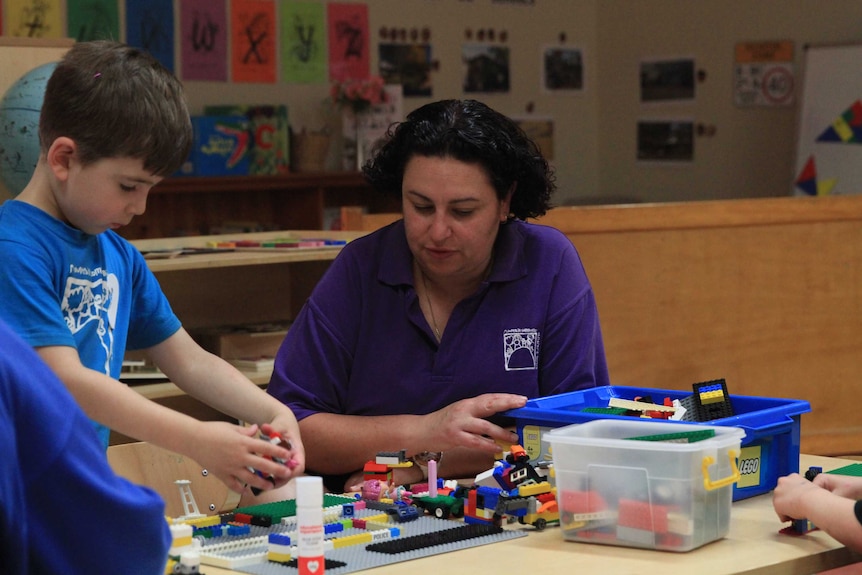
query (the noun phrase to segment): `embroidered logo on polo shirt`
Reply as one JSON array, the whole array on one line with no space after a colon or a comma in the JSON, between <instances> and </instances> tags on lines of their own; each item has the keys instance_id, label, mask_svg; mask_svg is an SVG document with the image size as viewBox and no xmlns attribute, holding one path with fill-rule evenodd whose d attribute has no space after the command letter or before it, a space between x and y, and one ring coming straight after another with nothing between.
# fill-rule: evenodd
<instances>
[{"instance_id":1,"label":"embroidered logo on polo shirt","mask_svg":"<svg viewBox=\"0 0 862 575\"><path fill-rule=\"evenodd\" d=\"M505 329L503 335L505 371L526 370L538 370L540 335L538 330L530 328Z\"/></svg>"}]
</instances>

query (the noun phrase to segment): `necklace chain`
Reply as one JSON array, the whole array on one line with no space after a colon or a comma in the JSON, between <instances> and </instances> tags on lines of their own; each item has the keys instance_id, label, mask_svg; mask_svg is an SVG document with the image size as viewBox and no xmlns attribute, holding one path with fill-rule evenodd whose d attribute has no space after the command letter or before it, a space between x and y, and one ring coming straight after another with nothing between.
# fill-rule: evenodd
<instances>
[{"instance_id":1,"label":"necklace chain","mask_svg":"<svg viewBox=\"0 0 862 575\"><path fill-rule=\"evenodd\" d=\"M427 278L424 272L420 268L420 272L422 279L426 301L428 306L431 317L432 323L432 327L438 342L441 341L441 333L438 326L434 312L432 303L430 297L429 291L427 283Z\"/></svg>"}]
</instances>

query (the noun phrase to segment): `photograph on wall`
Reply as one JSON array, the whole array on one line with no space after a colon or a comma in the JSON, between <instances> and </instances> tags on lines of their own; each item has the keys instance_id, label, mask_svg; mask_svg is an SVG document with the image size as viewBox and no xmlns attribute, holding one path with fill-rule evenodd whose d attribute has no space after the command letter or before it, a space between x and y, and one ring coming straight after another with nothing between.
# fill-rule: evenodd
<instances>
[{"instance_id":1,"label":"photograph on wall","mask_svg":"<svg viewBox=\"0 0 862 575\"><path fill-rule=\"evenodd\" d=\"M637 160L647 162L692 162L694 153L694 129L692 120L640 120L637 125Z\"/></svg>"},{"instance_id":2,"label":"photograph on wall","mask_svg":"<svg viewBox=\"0 0 862 575\"><path fill-rule=\"evenodd\" d=\"M695 64L692 58L678 58L676 59L642 61L640 65L640 96L641 102L681 101L695 99Z\"/></svg>"},{"instance_id":3,"label":"photograph on wall","mask_svg":"<svg viewBox=\"0 0 862 575\"><path fill-rule=\"evenodd\" d=\"M554 156L554 124L553 119L546 117L512 117L512 120L526 133L529 138L535 142L545 159L549 161L553 160Z\"/></svg>"},{"instance_id":4,"label":"photograph on wall","mask_svg":"<svg viewBox=\"0 0 862 575\"><path fill-rule=\"evenodd\" d=\"M464 68L463 89L465 93L507 93L510 89L510 51L508 46L476 43L462 45L462 60Z\"/></svg>"},{"instance_id":5,"label":"photograph on wall","mask_svg":"<svg viewBox=\"0 0 862 575\"><path fill-rule=\"evenodd\" d=\"M180 3L180 29L181 73L183 80L210 81L227 82L227 71L228 31L225 0L186 0Z\"/></svg>"},{"instance_id":6,"label":"photograph on wall","mask_svg":"<svg viewBox=\"0 0 862 575\"><path fill-rule=\"evenodd\" d=\"M386 84L402 84L404 97L431 97L433 92L431 77L431 44L403 44L381 43L378 47L379 74L384 79Z\"/></svg>"},{"instance_id":7,"label":"photograph on wall","mask_svg":"<svg viewBox=\"0 0 862 575\"><path fill-rule=\"evenodd\" d=\"M545 92L559 92L582 91L584 83L583 56L581 49L561 46L549 46L544 48L542 55L542 70L543 74L542 87Z\"/></svg>"}]
</instances>

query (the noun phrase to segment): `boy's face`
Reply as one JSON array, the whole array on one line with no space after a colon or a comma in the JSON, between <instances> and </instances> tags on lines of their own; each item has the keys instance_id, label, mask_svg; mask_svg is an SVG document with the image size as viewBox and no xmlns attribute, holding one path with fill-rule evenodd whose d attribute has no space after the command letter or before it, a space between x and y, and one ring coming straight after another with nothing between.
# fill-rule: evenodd
<instances>
[{"instance_id":1,"label":"boy's face","mask_svg":"<svg viewBox=\"0 0 862 575\"><path fill-rule=\"evenodd\" d=\"M74 160L70 162L64 188L57 200L63 215L69 224L87 233L95 235L109 229L117 229L130 223L133 217L144 213L148 194L151 188L163 179L144 170L142 160L130 158L106 158L85 166Z\"/></svg>"}]
</instances>

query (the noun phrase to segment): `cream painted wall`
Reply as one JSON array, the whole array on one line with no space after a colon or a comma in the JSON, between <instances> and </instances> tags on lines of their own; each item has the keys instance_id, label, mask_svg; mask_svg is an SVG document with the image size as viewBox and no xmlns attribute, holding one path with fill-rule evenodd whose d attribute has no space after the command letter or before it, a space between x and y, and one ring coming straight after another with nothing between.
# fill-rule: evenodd
<instances>
[{"instance_id":1,"label":"cream painted wall","mask_svg":"<svg viewBox=\"0 0 862 575\"><path fill-rule=\"evenodd\" d=\"M441 64L434 76L434 99L462 97L460 51L467 30L490 29L508 32L512 63L512 88L510 94L482 97L488 104L513 117L525 115L528 103L534 103L534 115L555 119L555 159L559 188L557 204L632 201L669 201L788 195L791 191L794 172L797 106L782 108L738 108L733 105L732 80L735 43L742 41L792 40L795 44L797 82L801 82L803 46L808 43L862 42L862 2L855 0L539 0L532 6L492 4L492 0L368 0L372 49L372 70L376 70L377 31L382 27L431 29L434 58ZM318 129L328 122L335 133L340 133L339 121L324 112L328 85L252 84L187 82L186 87L193 113L200 113L204 105L230 103L287 103L292 127ZM716 136L696 138L694 162L683 165L642 165L636 161L636 125L639 118L674 119L680 117L716 126ZM639 101L638 73L640 60L678 56L694 57L697 67L707 72L706 82L698 85L696 101L685 104L642 105ZM582 48L585 60L585 90L575 94L542 93L540 56L543 45L557 43L560 33L566 33L568 46ZM407 111L432 100L411 98L405 101ZM329 166L337 167L337 140L332 147Z\"/></svg>"},{"instance_id":2,"label":"cream painted wall","mask_svg":"<svg viewBox=\"0 0 862 575\"><path fill-rule=\"evenodd\" d=\"M600 0L597 18L599 45L597 63L598 72L599 160L597 165L600 197L625 196L648 202L790 195L795 174L797 105L784 108L736 108L733 102L732 81L735 43L743 41L794 40L798 96L801 92L803 47L810 43L862 42L862 1L846 0ZM636 125L639 118L669 119L681 117L716 126L716 136L695 138L695 160L689 165L646 165L636 163ZM697 68L707 71L707 80L697 86L694 104L641 105L639 101L638 70L641 58L694 57Z\"/></svg>"},{"instance_id":3,"label":"cream painted wall","mask_svg":"<svg viewBox=\"0 0 862 575\"><path fill-rule=\"evenodd\" d=\"M596 6L599 0L539 0L535 6L492 5L490 0L368 0L373 72L377 69L378 30L382 27L407 29L429 27L431 31L432 58L439 61L439 70L433 75L434 93L432 98L410 98L405 100L405 113L430 101L446 98L463 98L462 84L461 48L468 30L491 29L508 33L507 45L511 48L511 92L505 95L470 95L511 116L526 116L527 105L533 102L535 117L552 117L555 122L555 157L553 163L556 170L559 190L555 202L562 204L577 196L595 196L598 192L596 69L595 63L597 39ZM295 128L319 129L328 122L334 133L340 133L340 119L328 117L325 103L329 85L298 85L279 83L274 85L186 82L186 88L193 113L200 113L204 105L235 102L258 103L286 103L289 107L290 124ZM571 94L542 93L541 56L543 46L558 44L561 31L567 35L566 46L582 48L586 60L584 92ZM338 165L337 142L332 143L328 165L333 169Z\"/></svg>"}]
</instances>

